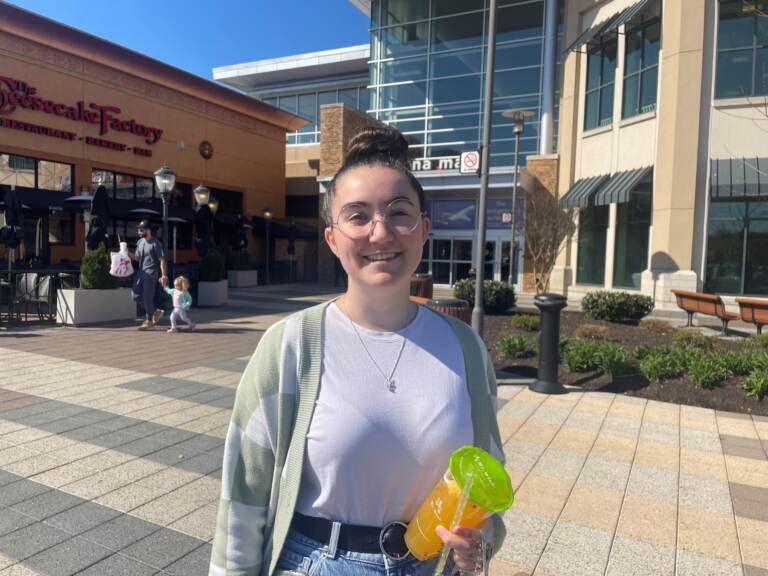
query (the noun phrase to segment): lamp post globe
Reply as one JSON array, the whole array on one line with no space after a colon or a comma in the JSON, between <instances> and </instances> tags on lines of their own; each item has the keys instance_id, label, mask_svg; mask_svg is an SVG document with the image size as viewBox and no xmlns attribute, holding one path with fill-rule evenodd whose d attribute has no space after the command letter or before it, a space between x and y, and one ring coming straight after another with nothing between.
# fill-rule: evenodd
<instances>
[{"instance_id":1,"label":"lamp post globe","mask_svg":"<svg viewBox=\"0 0 768 576\"><path fill-rule=\"evenodd\" d=\"M512 201L511 236L510 239L508 282L511 286L515 281L514 273L516 260L516 233L517 211L516 207L517 195L519 184L519 154L520 138L524 130L525 120L534 116L535 112L531 110L521 109L511 109L503 112L502 117L513 120L513 134L515 135L514 174Z\"/></svg>"},{"instance_id":2,"label":"lamp post globe","mask_svg":"<svg viewBox=\"0 0 768 576\"><path fill-rule=\"evenodd\" d=\"M213 214L215 215L218 210L219 206L219 204L218 200L214 197L210 197L208 202L208 206Z\"/></svg>"},{"instance_id":3,"label":"lamp post globe","mask_svg":"<svg viewBox=\"0 0 768 576\"><path fill-rule=\"evenodd\" d=\"M163 235L163 252L166 258L168 253L168 206L170 195L175 185L176 179L176 173L164 164L154 174L156 185L162 201Z\"/></svg>"},{"instance_id":4,"label":"lamp post globe","mask_svg":"<svg viewBox=\"0 0 768 576\"><path fill-rule=\"evenodd\" d=\"M270 225L273 215L273 210L267 206L263 208L262 213L265 220L266 243L265 272L265 283L270 284Z\"/></svg>"},{"instance_id":5,"label":"lamp post globe","mask_svg":"<svg viewBox=\"0 0 768 576\"><path fill-rule=\"evenodd\" d=\"M195 198L195 201L198 207L209 204L210 195L210 191L207 187L201 184L193 190L193 194Z\"/></svg>"}]
</instances>

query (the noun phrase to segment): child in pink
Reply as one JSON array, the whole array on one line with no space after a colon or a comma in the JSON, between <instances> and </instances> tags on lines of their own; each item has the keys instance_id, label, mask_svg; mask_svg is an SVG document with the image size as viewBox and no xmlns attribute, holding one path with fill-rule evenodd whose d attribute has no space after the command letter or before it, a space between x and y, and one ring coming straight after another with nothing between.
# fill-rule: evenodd
<instances>
[{"instance_id":1,"label":"child in pink","mask_svg":"<svg viewBox=\"0 0 768 576\"><path fill-rule=\"evenodd\" d=\"M173 306L173 310L170 316L171 327L166 332L177 332L177 322L180 319L189 324L189 329L194 330L196 326L189 316L188 311L192 303L192 298L188 291L189 286L189 282L187 278L183 276L177 276L174 281L174 288L165 287L165 291L172 296Z\"/></svg>"}]
</instances>

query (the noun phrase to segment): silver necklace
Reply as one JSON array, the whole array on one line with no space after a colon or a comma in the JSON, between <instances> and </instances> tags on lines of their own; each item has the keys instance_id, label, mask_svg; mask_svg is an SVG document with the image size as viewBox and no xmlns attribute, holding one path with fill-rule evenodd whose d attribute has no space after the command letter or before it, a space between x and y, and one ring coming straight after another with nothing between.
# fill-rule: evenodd
<instances>
[{"instance_id":1,"label":"silver necklace","mask_svg":"<svg viewBox=\"0 0 768 576\"><path fill-rule=\"evenodd\" d=\"M399 363L405 344L406 338L402 337L401 345L394 364L388 377L375 360L373 356L370 352L359 332L354 322L348 316L348 319L357 337L369 358L376 369L386 382L387 384L387 388L390 392L395 393L397 388L393 378L393 376Z\"/></svg>"}]
</instances>

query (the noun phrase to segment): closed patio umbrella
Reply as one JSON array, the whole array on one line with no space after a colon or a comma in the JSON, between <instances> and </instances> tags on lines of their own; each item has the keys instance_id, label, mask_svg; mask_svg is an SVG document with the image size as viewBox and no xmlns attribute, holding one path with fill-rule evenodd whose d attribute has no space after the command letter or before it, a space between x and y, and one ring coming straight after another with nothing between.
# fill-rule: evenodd
<instances>
[{"instance_id":1,"label":"closed patio umbrella","mask_svg":"<svg viewBox=\"0 0 768 576\"><path fill-rule=\"evenodd\" d=\"M0 231L0 242L11 249L16 249L19 245L22 235L23 222L22 205L14 186L10 189L6 190L4 197L5 211L5 225Z\"/></svg>"},{"instance_id":2,"label":"closed patio umbrella","mask_svg":"<svg viewBox=\"0 0 768 576\"><path fill-rule=\"evenodd\" d=\"M88 250L94 250L98 248L99 244L103 242L107 248L110 244L109 239L108 229L110 218L110 214L109 199L105 187L101 184L97 189L91 201L91 220L89 233L86 238L86 242Z\"/></svg>"}]
</instances>

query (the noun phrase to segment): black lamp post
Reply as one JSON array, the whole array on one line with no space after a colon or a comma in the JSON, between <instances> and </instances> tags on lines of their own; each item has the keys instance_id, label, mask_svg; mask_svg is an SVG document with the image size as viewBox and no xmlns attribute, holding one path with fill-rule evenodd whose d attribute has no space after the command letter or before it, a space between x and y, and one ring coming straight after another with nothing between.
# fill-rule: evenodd
<instances>
[{"instance_id":1,"label":"black lamp post","mask_svg":"<svg viewBox=\"0 0 768 576\"><path fill-rule=\"evenodd\" d=\"M268 284L270 283L270 225L273 214L272 209L267 206L262 211L264 217L266 221L265 223L266 237L266 244L265 277L265 283Z\"/></svg>"},{"instance_id":2,"label":"black lamp post","mask_svg":"<svg viewBox=\"0 0 768 576\"><path fill-rule=\"evenodd\" d=\"M171 193L175 185L176 174L165 164L154 173L156 185L161 198L163 211L162 215L163 221L163 251L167 259L168 255L168 205Z\"/></svg>"},{"instance_id":3,"label":"black lamp post","mask_svg":"<svg viewBox=\"0 0 768 576\"><path fill-rule=\"evenodd\" d=\"M519 184L519 152L520 138L524 130L525 119L532 117L535 113L530 110L507 110L502 113L502 116L513 120L513 132L515 136L515 152L514 159L515 169L513 186L512 205L511 239L510 242L510 259L508 277L508 284L514 284L514 271L516 260L516 201Z\"/></svg>"}]
</instances>

